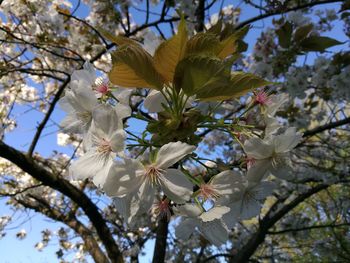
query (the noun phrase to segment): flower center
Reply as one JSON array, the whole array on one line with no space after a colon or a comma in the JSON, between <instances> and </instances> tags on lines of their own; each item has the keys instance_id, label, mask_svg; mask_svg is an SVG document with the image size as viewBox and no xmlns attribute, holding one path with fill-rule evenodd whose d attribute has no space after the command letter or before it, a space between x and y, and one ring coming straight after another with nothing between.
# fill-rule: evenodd
<instances>
[{"instance_id":1,"label":"flower center","mask_svg":"<svg viewBox=\"0 0 350 263\"><path fill-rule=\"evenodd\" d=\"M154 204L152 208L153 213L162 218L167 218L168 222L170 220L171 214L170 208L169 205L169 200L165 199L166 200L161 200Z\"/></svg>"},{"instance_id":2,"label":"flower center","mask_svg":"<svg viewBox=\"0 0 350 263\"><path fill-rule=\"evenodd\" d=\"M103 94L101 95L105 95L110 91L109 87L109 84L107 80L103 80L102 78L98 78L96 81L96 83L94 89L97 92Z\"/></svg>"},{"instance_id":3,"label":"flower center","mask_svg":"<svg viewBox=\"0 0 350 263\"><path fill-rule=\"evenodd\" d=\"M150 182L153 184L159 184L160 182L160 178L163 174L165 172L164 170L159 168L155 166L148 166L146 169L144 174L149 181Z\"/></svg>"},{"instance_id":4,"label":"flower center","mask_svg":"<svg viewBox=\"0 0 350 263\"><path fill-rule=\"evenodd\" d=\"M249 169L256 163L256 159L252 157L247 157L246 159L247 169Z\"/></svg>"},{"instance_id":5,"label":"flower center","mask_svg":"<svg viewBox=\"0 0 350 263\"><path fill-rule=\"evenodd\" d=\"M199 192L199 196L206 200L209 199L216 199L220 197L220 195L217 190L215 190L213 186L210 184L201 184L200 187Z\"/></svg>"},{"instance_id":6,"label":"flower center","mask_svg":"<svg viewBox=\"0 0 350 263\"><path fill-rule=\"evenodd\" d=\"M83 122L83 123L87 123L91 121L92 117L91 112L86 111L84 112L80 112L76 113L77 118Z\"/></svg>"},{"instance_id":7,"label":"flower center","mask_svg":"<svg viewBox=\"0 0 350 263\"><path fill-rule=\"evenodd\" d=\"M285 154L281 153L273 153L271 157L271 162L273 167L276 168L280 165L285 163L286 161L287 156Z\"/></svg>"},{"instance_id":8,"label":"flower center","mask_svg":"<svg viewBox=\"0 0 350 263\"><path fill-rule=\"evenodd\" d=\"M111 152L112 152L112 150L111 143L109 141L104 138L103 137L99 143L98 150L98 152L103 154L107 154Z\"/></svg>"},{"instance_id":9,"label":"flower center","mask_svg":"<svg viewBox=\"0 0 350 263\"><path fill-rule=\"evenodd\" d=\"M259 91L255 96L255 99L254 99L256 103L262 105L266 105L270 103L271 101L267 93L263 91Z\"/></svg>"}]
</instances>

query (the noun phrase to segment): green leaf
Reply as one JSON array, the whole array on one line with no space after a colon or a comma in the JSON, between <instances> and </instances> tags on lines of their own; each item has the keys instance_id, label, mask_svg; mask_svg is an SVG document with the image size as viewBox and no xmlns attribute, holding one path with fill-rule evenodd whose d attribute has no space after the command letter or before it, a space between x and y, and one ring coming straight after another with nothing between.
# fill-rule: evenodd
<instances>
[{"instance_id":1,"label":"green leaf","mask_svg":"<svg viewBox=\"0 0 350 263\"><path fill-rule=\"evenodd\" d=\"M216 35L216 36L220 36L220 34L222 30L222 25L223 27L222 21L220 18L215 25L214 25L206 31L206 33L210 33Z\"/></svg>"},{"instance_id":2,"label":"green leaf","mask_svg":"<svg viewBox=\"0 0 350 263\"><path fill-rule=\"evenodd\" d=\"M247 33L249 29L249 25L241 29L234 32L226 38L222 40L219 44L216 49L216 54L219 58L223 59L230 55L232 55L236 52L238 52L245 51L247 47L243 41L242 40Z\"/></svg>"},{"instance_id":3,"label":"green leaf","mask_svg":"<svg viewBox=\"0 0 350 263\"><path fill-rule=\"evenodd\" d=\"M282 26L277 30L276 31L277 37L278 35L279 45L284 48L288 48L290 46L291 42L292 33L293 31L292 24L287 21L288 22L285 22L283 26Z\"/></svg>"},{"instance_id":4,"label":"green leaf","mask_svg":"<svg viewBox=\"0 0 350 263\"><path fill-rule=\"evenodd\" d=\"M203 55L193 55L186 58L179 63L177 67L175 72L174 83L176 89L178 90L182 89L188 96L201 94L205 89L211 90L211 87L219 85L229 81L230 76L230 72L226 65L220 59Z\"/></svg>"},{"instance_id":5,"label":"green leaf","mask_svg":"<svg viewBox=\"0 0 350 263\"><path fill-rule=\"evenodd\" d=\"M154 63L157 70L164 77L166 81L171 82L173 81L176 66L180 60L184 57L186 46L187 38L188 38L186 25L184 17L182 17L178 27L178 31L176 35L165 41L160 44L156 50L154 56Z\"/></svg>"},{"instance_id":6,"label":"green leaf","mask_svg":"<svg viewBox=\"0 0 350 263\"><path fill-rule=\"evenodd\" d=\"M299 42L306 38L312 30L313 28L313 24L308 24L297 28L294 34L294 40L297 42Z\"/></svg>"},{"instance_id":7,"label":"green leaf","mask_svg":"<svg viewBox=\"0 0 350 263\"><path fill-rule=\"evenodd\" d=\"M231 65L232 64L214 57L210 57L202 55L197 55L188 57L181 61L176 69L174 83L177 90L182 89L188 96L196 95L196 98L203 100L210 101L225 100L240 96L253 89L270 84L272 83L250 73L238 72L230 73Z\"/></svg>"},{"instance_id":8,"label":"green leaf","mask_svg":"<svg viewBox=\"0 0 350 263\"><path fill-rule=\"evenodd\" d=\"M345 0L347 1L344 1L339 12L345 11L346 10L350 10L350 0Z\"/></svg>"},{"instance_id":9,"label":"green leaf","mask_svg":"<svg viewBox=\"0 0 350 263\"><path fill-rule=\"evenodd\" d=\"M163 89L163 79L160 74L156 70L152 58L146 51L139 46L131 45L123 45L118 48L112 55L113 68L109 73L109 78L112 83L124 87L151 88L159 90Z\"/></svg>"},{"instance_id":10,"label":"green leaf","mask_svg":"<svg viewBox=\"0 0 350 263\"><path fill-rule=\"evenodd\" d=\"M117 35L114 35L110 33L102 28L98 27L98 30L105 38L119 46L124 45L135 45L139 46L140 44L136 41L126 37Z\"/></svg>"},{"instance_id":11,"label":"green leaf","mask_svg":"<svg viewBox=\"0 0 350 263\"><path fill-rule=\"evenodd\" d=\"M211 54L215 54L215 51L220 42L216 35L211 33L199 33L195 35L189 40L188 39L186 50L186 56L190 55L199 54L207 54L207 55Z\"/></svg>"},{"instance_id":12,"label":"green leaf","mask_svg":"<svg viewBox=\"0 0 350 263\"><path fill-rule=\"evenodd\" d=\"M199 98L203 100L208 101L226 100L230 99L244 95L248 92L257 88L272 84L271 82L265 80L260 77L250 73L240 72L233 72L230 79L229 83L226 85L216 87L216 89L209 92L200 94Z\"/></svg>"},{"instance_id":13,"label":"green leaf","mask_svg":"<svg viewBox=\"0 0 350 263\"><path fill-rule=\"evenodd\" d=\"M302 41L300 44L301 47L303 51L316 51L323 52L328 48L337 45L343 44L343 43L335 39L327 37L319 36L310 36Z\"/></svg>"}]
</instances>

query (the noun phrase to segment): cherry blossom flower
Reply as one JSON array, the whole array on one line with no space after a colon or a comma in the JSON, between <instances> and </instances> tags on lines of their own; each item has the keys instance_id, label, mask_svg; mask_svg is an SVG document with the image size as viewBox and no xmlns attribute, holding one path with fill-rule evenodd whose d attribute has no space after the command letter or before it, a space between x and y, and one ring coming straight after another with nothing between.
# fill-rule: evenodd
<instances>
[{"instance_id":1,"label":"cherry blossom flower","mask_svg":"<svg viewBox=\"0 0 350 263\"><path fill-rule=\"evenodd\" d=\"M103 189L110 197L127 197L133 202L129 205L135 213L131 213L131 216L135 215L137 211L142 208L143 211L148 211L154 202L154 198L158 187L160 188L169 199L177 203L182 203L190 199L192 192L192 184L179 169L169 168L176 163L195 150L195 147L181 142L173 142L164 145L160 148L154 160L147 164L143 164L140 160L134 159L126 159L125 157L123 162L116 161L109 172L105 183Z\"/></svg>"},{"instance_id":2,"label":"cherry blossom flower","mask_svg":"<svg viewBox=\"0 0 350 263\"><path fill-rule=\"evenodd\" d=\"M254 169L267 171L268 170L277 177L284 179L288 179L288 174L285 168L288 166L288 155L290 151L298 145L302 138L302 134L296 131L296 128L292 127L287 129L284 133L274 136L272 136L264 140L257 137L251 138L245 141L244 146L244 150L248 157L249 158L254 158L256 161L255 165L253 165ZM260 182L265 173L259 172L259 177L252 173L252 174L248 176L250 181Z\"/></svg>"},{"instance_id":3,"label":"cherry blossom flower","mask_svg":"<svg viewBox=\"0 0 350 263\"><path fill-rule=\"evenodd\" d=\"M225 199L224 204L230 208L229 212L223 216L223 220L229 228L232 228L236 222L242 220L251 218L259 214L262 206L262 201L274 191L275 184L271 182L265 181L258 183L247 181L241 186L245 186L242 191L238 191L230 195L230 204Z\"/></svg>"},{"instance_id":4,"label":"cherry blossom flower","mask_svg":"<svg viewBox=\"0 0 350 263\"><path fill-rule=\"evenodd\" d=\"M176 209L179 215L183 216L184 218L175 229L175 234L178 239L187 240L195 230L197 228L204 237L214 245L219 246L223 244L227 241L228 237L228 230L226 226L222 220L221 221L222 216L230 211L230 208L223 206L213 206L210 210L206 211L194 204L187 204L180 206Z\"/></svg>"},{"instance_id":5,"label":"cherry blossom flower","mask_svg":"<svg viewBox=\"0 0 350 263\"><path fill-rule=\"evenodd\" d=\"M124 148L124 143L126 136L122 128L122 123L115 110L110 105L101 105L93 110L93 124L88 134L85 139L85 145L88 150L85 154L72 164L69 170L70 175L75 179L80 179L80 180L92 177L95 184L98 186L102 185L106 177L116 155L121 153Z\"/></svg>"},{"instance_id":6,"label":"cherry blossom flower","mask_svg":"<svg viewBox=\"0 0 350 263\"><path fill-rule=\"evenodd\" d=\"M204 183L199 186L198 196L205 200L210 199L215 200L223 196L232 194L236 191L240 191L239 188L242 182L242 177L239 173L232 171L228 170L220 173L214 176L210 179L208 183Z\"/></svg>"}]
</instances>

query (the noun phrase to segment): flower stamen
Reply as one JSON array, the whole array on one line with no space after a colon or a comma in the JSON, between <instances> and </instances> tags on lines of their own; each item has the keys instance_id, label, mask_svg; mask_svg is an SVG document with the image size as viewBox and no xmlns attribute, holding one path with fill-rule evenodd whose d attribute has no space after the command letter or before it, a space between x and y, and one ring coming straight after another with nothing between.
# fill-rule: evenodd
<instances>
[{"instance_id":1,"label":"flower stamen","mask_svg":"<svg viewBox=\"0 0 350 263\"><path fill-rule=\"evenodd\" d=\"M112 152L112 150L111 143L104 138L103 137L99 143L98 150L98 152L103 154L107 154L111 152Z\"/></svg>"},{"instance_id":2,"label":"flower stamen","mask_svg":"<svg viewBox=\"0 0 350 263\"><path fill-rule=\"evenodd\" d=\"M199 193L198 196L201 197L206 200L209 199L217 199L221 196L220 195L216 189L214 189L213 185L209 184L201 184L199 189Z\"/></svg>"},{"instance_id":3,"label":"flower stamen","mask_svg":"<svg viewBox=\"0 0 350 263\"><path fill-rule=\"evenodd\" d=\"M164 173L165 172L164 170L159 168L155 166L147 166L144 174L149 181L150 182L154 185L156 185L160 184L160 178Z\"/></svg>"}]
</instances>

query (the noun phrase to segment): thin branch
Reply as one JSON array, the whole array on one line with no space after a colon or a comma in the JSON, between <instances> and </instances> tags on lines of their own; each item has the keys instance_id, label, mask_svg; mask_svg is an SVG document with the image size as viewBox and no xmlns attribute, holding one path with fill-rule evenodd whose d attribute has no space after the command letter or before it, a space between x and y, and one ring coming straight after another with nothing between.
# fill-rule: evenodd
<instances>
[{"instance_id":1,"label":"thin branch","mask_svg":"<svg viewBox=\"0 0 350 263\"><path fill-rule=\"evenodd\" d=\"M285 10L278 10L273 12L265 13L261 15L248 19L240 23L236 26L237 29L241 28L245 26L253 23L266 18L277 15L287 13L292 11L296 11L302 9L309 8L318 5L326 4L330 3L343 2L343 0L327 0L325 1L320 1L312 2L305 4L296 6L296 7L284 9Z\"/></svg>"},{"instance_id":2,"label":"thin branch","mask_svg":"<svg viewBox=\"0 0 350 263\"><path fill-rule=\"evenodd\" d=\"M79 205L88 217L95 228L100 239L104 245L111 261L117 263L123 262L123 258L118 246L114 240L109 228L104 219L100 213L98 208L85 193L81 191L70 183L70 182L55 174L51 173L35 162L32 158L27 155L22 153L1 141L0 142L0 156L8 160L36 179L40 181L45 185L57 190Z\"/></svg>"},{"instance_id":3,"label":"thin branch","mask_svg":"<svg viewBox=\"0 0 350 263\"><path fill-rule=\"evenodd\" d=\"M272 235L283 234L293 232L307 231L308 230L324 228L333 228L342 227L346 227L350 226L350 223L341 223L337 224L333 223L334 224L318 225L309 226L298 228L285 229L277 231L268 231L267 234Z\"/></svg>"},{"instance_id":4,"label":"thin branch","mask_svg":"<svg viewBox=\"0 0 350 263\"><path fill-rule=\"evenodd\" d=\"M278 221L284 216L305 200L315 194L331 186L327 184L320 184L310 189L304 193L299 195L293 200L280 209L276 212L272 209L270 209L266 216L259 222L259 229L251 237L248 241L234 256L230 261L230 263L234 263L238 262L243 263L248 262L250 258L255 252L260 245L264 241L269 229ZM273 206L274 209L278 206Z\"/></svg>"},{"instance_id":5,"label":"thin branch","mask_svg":"<svg viewBox=\"0 0 350 263\"><path fill-rule=\"evenodd\" d=\"M165 261L166 249L167 245L168 225L168 221L167 217L160 217L158 221L158 224L156 232L156 239L152 263L164 263Z\"/></svg>"}]
</instances>

